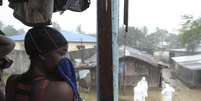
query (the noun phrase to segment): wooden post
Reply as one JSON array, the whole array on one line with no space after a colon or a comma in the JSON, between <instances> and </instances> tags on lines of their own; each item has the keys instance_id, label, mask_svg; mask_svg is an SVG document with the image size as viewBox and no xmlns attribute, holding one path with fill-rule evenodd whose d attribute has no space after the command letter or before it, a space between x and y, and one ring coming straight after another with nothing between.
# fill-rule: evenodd
<instances>
[{"instance_id":1,"label":"wooden post","mask_svg":"<svg viewBox=\"0 0 201 101\"><path fill-rule=\"evenodd\" d=\"M97 30L98 42L97 49L98 47L97 64L98 64L97 67L97 101L113 101L113 74L112 51L112 26L111 7L111 0L97 0L97 21L98 21L97 25L98 29Z\"/></svg>"},{"instance_id":2,"label":"wooden post","mask_svg":"<svg viewBox=\"0 0 201 101\"><path fill-rule=\"evenodd\" d=\"M0 0L0 6L2 6L3 2L4 1Z\"/></svg>"},{"instance_id":3,"label":"wooden post","mask_svg":"<svg viewBox=\"0 0 201 101\"><path fill-rule=\"evenodd\" d=\"M119 101L119 49L118 42L119 26L119 0L112 0L112 39L113 55L113 83L114 101Z\"/></svg>"},{"instance_id":4,"label":"wooden post","mask_svg":"<svg viewBox=\"0 0 201 101\"><path fill-rule=\"evenodd\" d=\"M128 31L128 12L129 4L129 0L124 0L124 23L125 27L124 40L124 58L125 56L126 46L127 44L126 35ZM122 94L125 95L125 67L126 69L125 58L124 60L123 74L122 77L123 75L122 80L123 84L121 85L123 86L122 89Z\"/></svg>"},{"instance_id":5,"label":"wooden post","mask_svg":"<svg viewBox=\"0 0 201 101\"><path fill-rule=\"evenodd\" d=\"M129 0L124 0L124 24L126 28L125 29L126 32L128 32L128 12L129 4Z\"/></svg>"}]
</instances>

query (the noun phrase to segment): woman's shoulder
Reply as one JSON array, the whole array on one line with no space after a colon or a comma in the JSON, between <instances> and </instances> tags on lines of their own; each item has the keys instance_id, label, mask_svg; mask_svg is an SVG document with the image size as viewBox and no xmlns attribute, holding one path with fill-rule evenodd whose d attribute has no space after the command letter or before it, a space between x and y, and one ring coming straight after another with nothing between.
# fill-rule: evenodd
<instances>
[{"instance_id":1,"label":"woman's shoulder","mask_svg":"<svg viewBox=\"0 0 201 101\"><path fill-rule=\"evenodd\" d=\"M47 99L44 101L73 101L73 91L69 84L67 82L63 81L54 81L46 79L47 78L38 77L38 78L32 81L32 87L34 87L33 93L36 99L46 97L43 99ZM20 82L22 78L24 83L25 82L27 81L24 81L24 76L20 75L13 75L9 77L7 81L7 85L6 89L7 97L10 96L12 96L15 92L15 84ZM10 101L12 100L7 100Z\"/></svg>"},{"instance_id":2,"label":"woman's shoulder","mask_svg":"<svg viewBox=\"0 0 201 101\"><path fill-rule=\"evenodd\" d=\"M47 101L72 101L73 99L73 92L71 88L66 82L62 81L51 81L49 82L49 86L48 86L46 95L47 97Z\"/></svg>"},{"instance_id":3,"label":"woman's shoulder","mask_svg":"<svg viewBox=\"0 0 201 101\"><path fill-rule=\"evenodd\" d=\"M65 91L70 91L71 92L72 91L71 87L66 83L68 82L62 81L48 81L50 82L49 85L48 89L53 89L63 92L61 91L67 92Z\"/></svg>"}]
</instances>

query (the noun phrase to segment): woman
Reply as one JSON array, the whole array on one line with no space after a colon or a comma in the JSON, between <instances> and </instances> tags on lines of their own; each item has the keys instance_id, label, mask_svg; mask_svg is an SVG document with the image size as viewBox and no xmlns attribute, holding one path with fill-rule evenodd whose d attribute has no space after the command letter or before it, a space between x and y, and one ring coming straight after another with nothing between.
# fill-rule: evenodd
<instances>
[{"instance_id":1,"label":"woman","mask_svg":"<svg viewBox=\"0 0 201 101\"><path fill-rule=\"evenodd\" d=\"M25 50L28 55L29 55L30 59L30 65L29 69L26 73L19 75L14 75L10 77L9 78L7 82L6 89L6 101L73 101L74 99L74 94L72 89L70 85L64 81L64 79L59 75L57 71L59 63L66 55L67 51L67 40L63 37L61 33L54 29L49 27L45 27L39 26L41 27L35 27L29 30L27 33L25 37Z\"/></svg>"}]
</instances>

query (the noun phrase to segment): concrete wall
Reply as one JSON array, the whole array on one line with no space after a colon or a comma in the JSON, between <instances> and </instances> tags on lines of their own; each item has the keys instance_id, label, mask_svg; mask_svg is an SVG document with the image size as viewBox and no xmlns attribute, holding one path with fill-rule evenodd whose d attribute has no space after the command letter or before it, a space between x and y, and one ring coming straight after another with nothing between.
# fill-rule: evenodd
<instances>
[{"instance_id":1,"label":"concrete wall","mask_svg":"<svg viewBox=\"0 0 201 101\"><path fill-rule=\"evenodd\" d=\"M23 50L15 50L9 54L8 57L9 57L14 61L12 65L9 69L6 70L6 72L14 74L20 74L26 71L27 71L28 68L30 63L29 58L25 51ZM95 54L96 50L97 49L93 48L91 49L86 49L83 51L83 55L84 59L86 59ZM72 51L74 52L69 52L70 55L72 60L75 58L78 58L79 57L79 53L81 52L78 51Z\"/></svg>"},{"instance_id":2,"label":"concrete wall","mask_svg":"<svg viewBox=\"0 0 201 101\"><path fill-rule=\"evenodd\" d=\"M77 51L77 49L78 51L77 46L82 44L79 42L80 43L69 42L68 47L68 51ZM96 45L96 43L87 43L83 42L82 45L86 48L84 49L94 48Z\"/></svg>"},{"instance_id":3,"label":"concrete wall","mask_svg":"<svg viewBox=\"0 0 201 101\"><path fill-rule=\"evenodd\" d=\"M77 51L72 51L70 52L71 58L81 58L81 55L83 55L83 59L87 59L94 55L96 52L96 48L90 48L86 49Z\"/></svg>"},{"instance_id":4,"label":"concrete wall","mask_svg":"<svg viewBox=\"0 0 201 101\"><path fill-rule=\"evenodd\" d=\"M25 50L24 47L24 42L22 41L16 41L15 44L15 50Z\"/></svg>"},{"instance_id":5,"label":"concrete wall","mask_svg":"<svg viewBox=\"0 0 201 101\"><path fill-rule=\"evenodd\" d=\"M15 50L11 53L10 53L8 57L9 57L14 61L12 65L9 69L6 70L6 72L14 74L20 74L26 71L27 71L28 68L30 63L29 58L26 54L24 50Z\"/></svg>"}]
</instances>

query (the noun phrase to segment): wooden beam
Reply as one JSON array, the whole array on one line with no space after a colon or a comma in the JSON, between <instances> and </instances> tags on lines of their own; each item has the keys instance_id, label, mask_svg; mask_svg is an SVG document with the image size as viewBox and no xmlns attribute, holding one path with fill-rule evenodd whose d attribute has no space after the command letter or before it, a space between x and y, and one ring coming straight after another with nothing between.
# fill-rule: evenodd
<instances>
[{"instance_id":1,"label":"wooden beam","mask_svg":"<svg viewBox=\"0 0 201 101\"><path fill-rule=\"evenodd\" d=\"M97 0L97 21L98 21L97 25L98 29L97 28L98 44L98 49L97 62L98 66L97 71L97 101L113 101L113 78L112 53L112 25L111 6L111 0Z\"/></svg>"}]
</instances>

